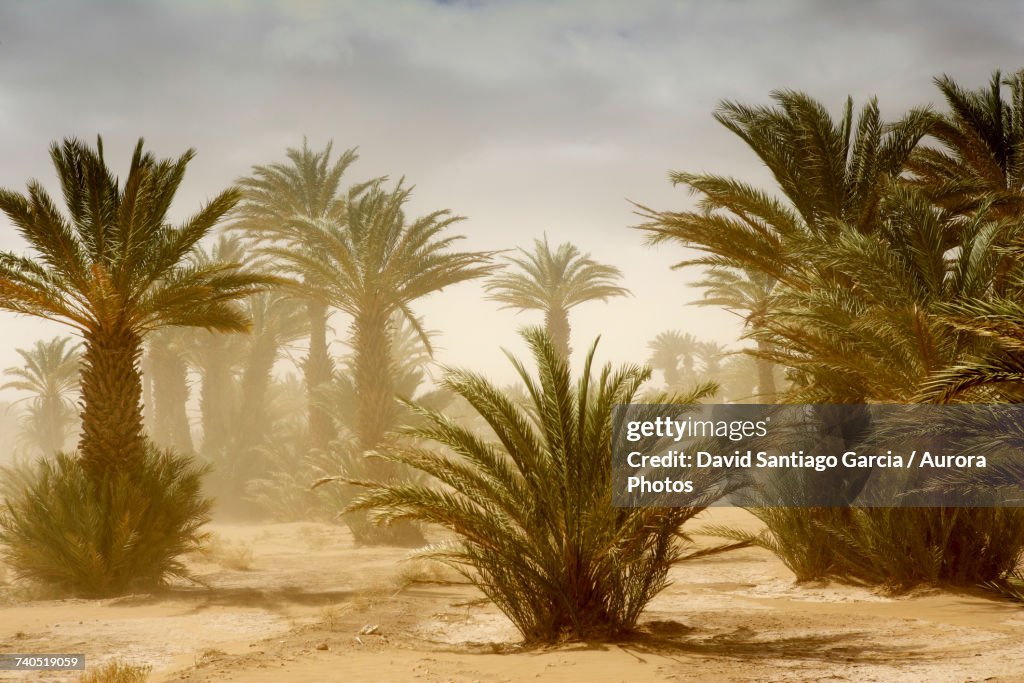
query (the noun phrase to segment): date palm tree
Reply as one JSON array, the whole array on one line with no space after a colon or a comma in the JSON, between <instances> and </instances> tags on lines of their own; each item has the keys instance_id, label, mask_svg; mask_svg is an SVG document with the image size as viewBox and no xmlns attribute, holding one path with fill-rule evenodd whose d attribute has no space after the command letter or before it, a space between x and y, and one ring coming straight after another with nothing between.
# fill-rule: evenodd
<instances>
[{"instance_id":1,"label":"date palm tree","mask_svg":"<svg viewBox=\"0 0 1024 683\"><path fill-rule=\"evenodd\" d=\"M163 328L150 335L141 365L144 385L144 403L150 436L156 445L183 453L195 453L187 409L190 393L188 360L194 338L189 328Z\"/></svg>"},{"instance_id":2,"label":"date palm tree","mask_svg":"<svg viewBox=\"0 0 1024 683\"><path fill-rule=\"evenodd\" d=\"M355 419L354 447L359 456L380 446L395 426L398 409L393 372L394 321L396 313L410 322L429 350L431 342L411 307L417 301L448 286L487 275L494 270L491 252L457 252L451 247L462 237L443 234L460 219L444 209L410 221L404 211L412 189L399 182L391 191L377 185L350 204L344 222L318 221L317 227L306 230L308 249L297 251L280 248L266 250L320 297L351 317L349 345L352 350L352 380L359 402ZM375 476L387 477L387 473L375 472Z\"/></svg>"},{"instance_id":3,"label":"date palm tree","mask_svg":"<svg viewBox=\"0 0 1024 683\"><path fill-rule=\"evenodd\" d=\"M39 182L30 181L26 194L0 189L0 207L33 252L32 258L7 251L0 254L0 309L60 322L73 328L84 340L82 375L82 431L79 446L82 467L92 480L101 480L110 472L136 472L146 456L141 404L142 385L138 365L145 335L164 326L195 326L226 331L246 331L250 323L234 302L274 281L244 269L237 263L216 262L200 266L188 261L188 255L238 201L239 193L233 188L220 193L178 227L169 223L166 215L194 152L190 150L176 159L159 160L144 150L141 138L136 146L123 184L106 165L101 138L94 149L76 138L53 144L50 153L62 190L68 215L64 216Z\"/></svg>"},{"instance_id":4,"label":"date palm tree","mask_svg":"<svg viewBox=\"0 0 1024 683\"><path fill-rule=\"evenodd\" d=\"M493 271L490 252L456 252L450 247L462 237L442 234L460 219L444 209L410 221L404 213L411 191L400 182L390 191L378 186L349 206L345 223L323 222L318 229L309 231L309 250L297 252L281 249L266 251L285 264L335 307L351 316L350 345L353 351L353 381L361 400L356 439L360 450L371 450L381 443L395 409L394 392L390 376L393 314L398 312L411 322L429 349L429 339L410 306L419 299L454 284L483 276Z\"/></svg>"},{"instance_id":5,"label":"date palm tree","mask_svg":"<svg viewBox=\"0 0 1024 683\"><path fill-rule=\"evenodd\" d=\"M51 455L61 450L74 429L77 420L73 397L78 392L81 355L78 345L73 345L70 337L56 337L48 341L37 341L31 349L16 349L24 362L24 366L7 368L3 373L12 378L0 388L29 392L29 413L23 424L25 438L43 454Z\"/></svg>"},{"instance_id":6,"label":"date palm tree","mask_svg":"<svg viewBox=\"0 0 1024 683\"><path fill-rule=\"evenodd\" d=\"M742 317L746 331L755 333L763 328L771 310L772 292L776 284L774 278L752 269L718 267L706 270L703 278L693 285L704 290L703 298L692 303L704 306L717 306L736 313ZM771 348L764 339L759 339L755 350L750 353L756 357L757 383L757 397L762 402L771 404L777 392L775 377L775 365L768 357Z\"/></svg>"},{"instance_id":7,"label":"date palm tree","mask_svg":"<svg viewBox=\"0 0 1024 683\"><path fill-rule=\"evenodd\" d=\"M248 176L237 181L244 192L235 227L243 230L263 246L307 252L316 240L315 232L327 224L344 225L350 194L357 195L361 185L348 192L342 191L341 184L345 173L358 158L355 149L348 149L332 161L332 142L319 152L312 151L304 138L302 148L289 148L286 153L288 161L254 166ZM319 296L317 287L307 287L305 304L308 320L309 351L302 365L307 392L309 438L312 447L325 452L335 435L329 415L318 407L316 397L318 387L330 382L334 367L328 348L329 303Z\"/></svg>"},{"instance_id":8,"label":"date palm tree","mask_svg":"<svg viewBox=\"0 0 1024 683\"><path fill-rule=\"evenodd\" d=\"M667 387L671 390L675 390L687 383L692 383L695 378L695 358L700 348L700 342L694 335L674 330L670 330L658 334L648 345L651 355L648 362L653 369L662 371Z\"/></svg>"},{"instance_id":9,"label":"date palm tree","mask_svg":"<svg viewBox=\"0 0 1024 683\"><path fill-rule=\"evenodd\" d=\"M948 113L935 119L929 133L940 145L919 147L911 157L909 167L914 173L914 183L926 189L935 202L957 214L973 213L988 204L1002 217L1019 217L1024 211L1024 69L1004 78L998 70L993 74L988 86L977 90L964 89L947 75L934 80L950 108ZM1004 85L1009 97L1003 98Z\"/></svg>"},{"instance_id":10,"label":"date palm tree","mask_svg":"<svg viewBox=\"0 0 1024 683\"><path fill-rule=\"evenodd\" d=\"M569 312L572 308L589 301L606 301L611 298L629 294L629 290L617 284L622 277L621 271L616 267L596 262L569 242L561 244L553 252L545 235L544 240L535 240L532 253L519 248L521 255L506 257L507 262L513 266L512 272L504 271L491 278L485 286L490 299L504 304L504 308L544 311L545 328L558 349L567 357L571 350Z\"/></svg>"},{"instance_id":11,"label":"date palm tree","mask_svg":"<svg viewBox=\"0 0 1024 683\"><path fill-rule=\"evenodd\" d=\"M733 178L710 174L670 173L672 182L684 185L700 198L696 210L674 212L638 207L647 222L640 226L651 244L671 242L698 250L699 254L677 266L701 265L741 279L755 278L774 293L763 302L778 302L776 287L812 297L823 282L841 289L845 284L827 259L814 257L828 250L841 232L872 236L882 228L882 200L906 166L909 155L936 119L929 111L916 109L894 123L883 123L876 100L870 100L855 119L852 100L848 99L842 115L837 121L820 102L803 93L791 91L774 91L775 107L754 107L731 102L722 103L714 117L745 142L770 170L780 197ZM784 339L769 340L762 328L774 317L773 311L759 311L749 334L761 342L782 343ZM711 290L719 288L722 275L712 277ZM779 361L778 349L761 347L759 356L770 350ZM852 400L846 386L842 400Z\"/></svg>"},{"instance_id":12,"label":"date palm tree","mask_svg":"<svg viewBox=\"0 0 1024 683\"><path fill-rule=\"evenodd\" d=\"M577 377L573 376L564 355L540 327L523 331L537 368L533 374L520 359L511 360L527 391L525 406L481 375L465 370L449 370L442 385L465 400L489 426L487 439L438 411L418 405L421 424L404 430L413 440L381 451L381 457L420 471L430 479L421 484L363 480L355 483L366 491L352 503L352 510L370 510L382 524L411 519L440 525L451 531L452 540L435 548L433 555L455 567L507 615L528 643L555 643L568 637L587 640L617 637L631 630L648 602L667 585L667 575L672 564L704 553L693 549L681 525L733 488L723 470L701 469L695 492L687 507L616 507L612 503L613 412L617 404L630 404L652 371L635 365L597 367L594 342ZM686 394L662 394L652 399L657 403L691 404L706 397L715 387L703 385ZM707 548L706 553L720 552L731 546Z\"/></svg>"}]
</instances>

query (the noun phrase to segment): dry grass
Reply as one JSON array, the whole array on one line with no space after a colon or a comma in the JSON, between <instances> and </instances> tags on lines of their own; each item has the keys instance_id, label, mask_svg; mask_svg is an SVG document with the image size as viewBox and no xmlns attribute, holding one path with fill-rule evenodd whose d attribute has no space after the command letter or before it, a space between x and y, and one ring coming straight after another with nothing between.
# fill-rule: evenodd
<instances>
[{"instance_id":1,"label":"dry grass","mask_svg":"<svg viewBox=\"0 0 1024 683\"><path fill-rule=\"evenodd\" d=\"M217 564L224 568L241 571L247 571L252 569L253 555L252 543L240 541L231 541L212 533L208 540L200 550L199 554L205 561Z\"/></svg>"},{"instance_id":2,"label":"dry grass","mask_svg":"<svg viewBox=\"0 0 1024 683\"><path fill-rule=\"evenodd\" d=\"M352 611L352 604L325 607L321 612L320 617L320 624L325 630L334 631L340 630L344 623L343 616Z\"/></svg>"},{"instance_id":3,"label":"dry grass","mask_svg":"<svg viewBox=\"0 0 1024 683\"><path fill-rule=\"evenodd\" d=\"M84 673L78 678L78 683L145 683L149 678L152 667L147 665L137 665L121 660L112 660L99 667Z\"/></svg>"},{"instance_id":4,"label":"dry grass","mask_svg":"<svg viewBox=\"0 0 1024 683\"><path fill-rule=\"evenodd\" d=\"M395 588L401 589L414 584L437 584L466 583L465 579L455 570L441 562L434 560L418 558L402 562L393 577Z\"/></svg>"}]
</instances>

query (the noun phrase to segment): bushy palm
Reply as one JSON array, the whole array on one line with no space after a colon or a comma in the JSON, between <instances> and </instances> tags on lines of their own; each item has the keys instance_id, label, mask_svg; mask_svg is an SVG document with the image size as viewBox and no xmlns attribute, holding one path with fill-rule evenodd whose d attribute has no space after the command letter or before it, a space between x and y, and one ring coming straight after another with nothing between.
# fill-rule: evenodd
<instances>
[{"instance_id":1,"label":"bushy palm","mask_svg":"<svg viewBox=\"0 0 1024 683\"><path fill-rule=\"evenodd\" d=\"M36 581L64 594L99 597L122 594L132 590L150 590L173 579L191 578L180 557L199 548L207 537L200 527L208 521L211 501L201 495L201 481L204 470L187 457L149 447L144 452L144 460L135 472L113 472L104 482L96 482L84 468L84 461L65 454L37 461L32 470L17 478L5 471L3 476L15 478L22 484L6 491L6 499L0 510L0 555L19 578Z\"/></svg>"},{"instance_id":2,"label":"bushy palm","mask_svg":"<svg viewBox=\"0 0 1024 683\"><path fill-rule=\"evenodd\" d=\"M500 272L485 284L490 299L504 304L505 308L543 311L545 316L545 328L558 349L565 355L569 355L571 330L568 316L571 309L589 301L606 301L611 298L629 294L629 290L617 284L623 276L617 267L596 262L568 241L552 251L546 236L541 240L535 240L533 252L520 249L521 256L506 257L513 270Z\"/></svg>"},{"instance_id":3,"label":"bushy palm","mask_svg":"<svg viewBox=\"0 0 1024 683\"><path fill-rule=\"evenodd\" d=\"M0 191L0 207L35 254L31 258L8 252L0 254L0 309L52 320L71 326L85 339L82 374L82 433L79 444L82 466L97 482L111 472L128 472L138 470L145 456L141 404L142 384L137 366L145 334L163 326L197 326L228 331L246 330L249 322L233 302L263 287L269 280L242 269L237 263L215 263L199 266L188 262L188 255L239 199L234 188L219 194L179 227L167 223L167 213L193 154L191 150L175 160L158 160L137 144L123 184L106 166L101 139L93 149L79 140L68 139L51 147L51 157L59 177L68 216L64 216L40 184L32 180L25 195L8 190Z\"/></svg>"},{"instance_id":4,"label":"bushy palm","mask_svg":"<svg viewBox=\"0 0 1024 683\"><path fill-rule=\"evenodd\" d=\"M881 118L877 102L870 99L854 120L852 100L848 100L841 117L836 121L822 104L806 94L787 90L772 93L776 106L750 106L724 101L715 114L715 119L744 141L768 168L783 199L733 178L710 174L671 172L672 183L682 184L699 198L698 210L678 212L658 211L640 206L641 214L649 220L639 228L647 232L649 243L676 242L702 252L702 256L679 264L745 269L799 288L807 265L805 258L833 235L842 223L862 234L872 233L879 223L881 202L892 180L902 174L908 158L935 118L925 110L914 110L898 122L886 123Z\"/></svg>"},{"instance_id":5,"label":"bushy palm","mask_svg":"<svg viewBox=\"0 0 1024 683\"><path fill-rule=\"evenodd\" d=\"M510 618L528 642L549 642L564 638L612 637L632 629L647 602L666 586L668 569L683 556L686 539L679 527L710 503L707 493L695 494L691 508L618 508L612 506L612 412L616 404L628 404L651 374L648 368L631 364L615 370L609 365L594 374L594 347L588 352L581 376L574 382L565 356L540 328L524 331L538 369L534 377L520 361L512 359L529 395L528 407L518 405L503 391L475 372L448 371L441 384L470 403L486 422L494 437L482 437L434 410L418 409L427 424L405 430L406 437L434 442L444 450L412 445L389 447L378 457L419 470L434 480L433 486L362 481L368 491L350 506L355 510L374 510L377 520L386 523L409 519L440 525L455 533L458 540L433 552L463 572ZM696 486L699 491L715 490L721 473L711 473ZM687 397L660 397L661 401L688 402L704 394L697 392Z\"/></svg>"},{"instance_id":6,"label":"bushy palm","mask_svg":"<svg viewBox=\"0 0 1024 683\"><path fill-rule=\"evenodd\" d=\"M770 169L784 200L732 179L708 175L672 174L701 197L698 210L672 213L643 210L650 242L676 241L703 253L681 265L700 265L713 269L704 284L712 294L729 284L733 296L748 292L736 286L755 277L772 285L756 323L746 333L762 345L757 354L787 368L793 383L784 400L806 403L904 402L927 399L926 388L944 373L984 351L985 344L950 320L1013 289L1012 253L1019 229L990 199L976 203L970 213L934 205L935 187L912 187L901 177L921 136L942 128L939 117L917 110L895 124L883 124L873 101L865 108L854 126L850 104L838 123L805 94L776 92L777 108L754 108L725 103L716 117L742 138ZM999 579L1018 551L1009 540L1019 533L1019 515L980 509L765 509L764 502L779 499L770 491L756 490L749 504L769 528L756 540L777 553L803 578L837 577L905 586L924 581L972 582ZM840 491L842 483L813 480L796 484ZM844 445L852 446L859 438L851 433ZM992 551L991 538L1003 545Z\"/></svg>"},{"instance_id":7,"label":"bushy palm","mask_svg":"<svg viewBox=\"0 0 1024 683\"><path fill-rule=\"evenodd\" d=\"M729 306L748 308L749 335L759 341L758 356L777 361L787 352L773 345L778 335L765 332L765 325L773 319L772 309L785 301L780 286L800 297L819 297L823 283L830 292L849 285L824 256L840 234L871 236L877 234L883 223L883 201L894 181L903 171L910 154L935 118L925 110L915 110L895 123L882 122L876 100L869 101L854 120L852 100L847 101L842 117L836 121L822 104L801 92L781 91L773 93L775 107L753 107L730 102L722 103L714 118L743 140L770 170L782 199L731 177L677 172L670 174L673 183L686 185L700 200L696 211L668 212L639 207L647 222L641 226L651 244L675 242L702 252L697 257L678 264L711 267L704 283L711 299L721 299L728 289ZM843 386L834 400L848 400L860 388ZM820 380L836 375L829 368ZM805 373L802 384L816 381Z\"/></svg>"},{"instance_id":8,"label":"bushy palm","mask_svg":"<svg viewBox=\"0 0 1024 683\"><path fill-rule=\"evenodd\" d=\"M33 348L16 350L24 361L24 366L8 368L4 372L11 380L2 385L1 389L13 389L30 393L28 413L22 421L22 439L44 455L51 455L62 449L76 428L77 414L73 398L79 387L81 352L69 337L56 337L48 341L37 341Z\"/></svg>"}]
</instances>

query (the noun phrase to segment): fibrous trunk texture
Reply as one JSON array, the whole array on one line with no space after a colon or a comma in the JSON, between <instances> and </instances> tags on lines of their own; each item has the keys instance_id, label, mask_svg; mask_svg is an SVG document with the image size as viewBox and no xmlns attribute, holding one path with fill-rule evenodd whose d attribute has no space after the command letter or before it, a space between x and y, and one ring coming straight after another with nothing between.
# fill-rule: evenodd
<instances>
[{"instance_id":1,"label":"fibrous trunk texture","mask_svg":"<svg viewBox=\"0 0 1024 683\"><path fill-rule=\"evenodd\" d=\"M388 432L396 427L398 408L395 395L393 360L391 356L393 330L390 316L383 306L367 305L353 320L352 335L354 355L354 386L358 403L356 417L356 443L361 459L359 466L363 470L360 475L371 480L393 482L400 474L393 463L364 457L367 453L382 446L386 441ZM370 525L364 512L348 516L349 527L358 543L417 547L424 544L425 540L418 526L406 521L402 521L383 527Z\"/></svg>"},{"instance_id":2,"label":"fibrous trunk texture","mask_svg":"<svg viewBox=\"0 0 1024 683\"><path fill-rule=\"evenodd\" d=\"M138 365L142 349L140 335L126 325L115 324L108 327L91 330L86 333L81 379L82 411L82 429L79 446L82 467L93 481L103 481L112 473L131 473L139 471L144 462L145 446L142 418L142 383Z\"/></svg>"},{"instance_id":3,"label":"fibrous trunk texture","mask_svg":"<svg viewBox=\"0 0 1024 683\"><path fill-rule=\"evenodd\" d=\"M562 308L552 308L545 312L545 327L555 347L563 357L568 357L571 351L570 342L570 324L567 310Z\"/></svg>"}]
</instances>

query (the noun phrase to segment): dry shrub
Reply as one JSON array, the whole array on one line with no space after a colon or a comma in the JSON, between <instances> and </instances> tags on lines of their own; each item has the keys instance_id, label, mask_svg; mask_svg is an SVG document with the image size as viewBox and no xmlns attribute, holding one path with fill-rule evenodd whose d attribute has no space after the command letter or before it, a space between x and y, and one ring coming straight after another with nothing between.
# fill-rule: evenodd
<instances>
[{"instance_id":1,"label":"dry shrub","mask_svg":"<svg viewBox=\"0 0 1024 683\"><path fill-rule=\"evenodd\" d=\"M79 683L145 683L149 679L152 667L147 665L137 665L121 660L111 660L100 666L84 673L78 679Z\"/></svg>"},{"instance_id":2,"label":"dry shrub","mask_svg":"<svg viewBox=\"0 0 1024 683\"><path fill-rule=\"evenodd\" d=\"M247 571L252 569L253 554L252 544L241 541L231 541L212 533L207 541L199 551L199 555L208 561L229 569L241 571Z\"/></svg>"}]
</instances>

